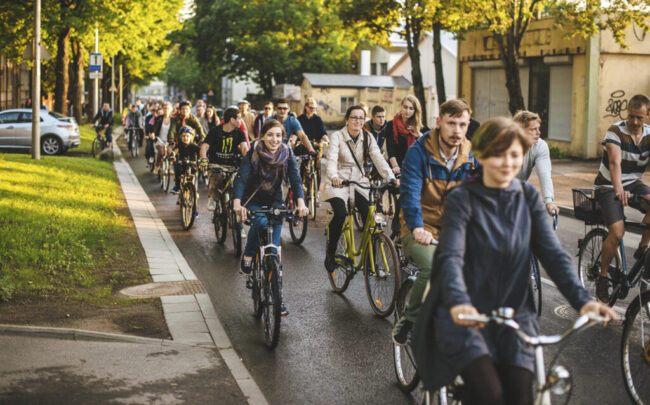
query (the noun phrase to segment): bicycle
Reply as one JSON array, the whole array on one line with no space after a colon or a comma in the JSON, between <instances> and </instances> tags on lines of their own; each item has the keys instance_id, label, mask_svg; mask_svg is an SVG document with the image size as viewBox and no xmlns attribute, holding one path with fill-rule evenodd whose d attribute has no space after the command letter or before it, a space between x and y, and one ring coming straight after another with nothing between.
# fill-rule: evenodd
<instances>
[{"instance_id":1,"label":"bicycle","mask_svg":"<svg viewBox=\"0 0 650 405\"><path fill-rule=\"evenodd\" d=\"M650 404L650 288L640 293L629 305L626 311L621 342L621 360L622 370L627 392L634 403L639 405Z\"/></svg>"},{"instance_id":2,"label":"bicycle","mask_svg":"<svg viewBox=\"0 0 650 405\"><path fill-rule=\"evenodd\" d=\"M160 162L159 175L161 179L161 187L164 192L168 192L172 177L173 173L173 164L175 160L175 154L172 150L171 152L167 149L166 145L163 152L164 154L160 158ZM166 144L170 146L174 144L171 142Z\"/></svg>"},{"instance_id":3,"label":"bicycle","mask_svg":"<svg viewBox=\"0 0 650 405\"><path fill-rule=\"evenodd\" d=\"M180 190L178 194L182 224L184 230L189 230L192 226L196 217L198 196L195 185L195 180L198 169L198 161L191 161L187 158L182 161L183 170L180 174Z\"/></svg>"},{"instance_id":4,"label":"bicycle","mask_svg":"<svg viewBox=\"0 0 650 405\"><path fill-rule=\"evenodd\" d=\"M519 339L534 349L536 377L534 393L536 405L551 405L551 392L555 395L568 395L567 402L569 401L572 387L570 372L562 365L553 366L561 350L554 357L549 366L550 370L547 375L544 360L544 347L560 343L575 332L595 324L607 321L608 319L592 314L586 314L579 317L569 328L557 335L548 335L530 336L525 333L514 319L514 310L510 308L500 308L493 311L491 315L459 315L459 319L483 323L492 322L510 328L515 332ZM436 398L438 404L460 404L463 390L463 380L459 375L452 384L442 388L433 395L429 392L425 395L425 402L428 404L432 396Z\"/></svg>"},{"instance_id":5,"label":"bicycle","mask_svg":"<svg viewBox=\"0 0 650 405\"><path fill-rule=\"evenodd\" d=\"M229 177L223 186L222 190L218 190L219 196L216 202L216 206L213 212L213 223L216 237L219 244L223 244L226 238L228 225L230 222L230 227L233 231L233 242L236 251L237 249L237 242L234 237L235 228L239 223L233 214L231 197L233 184L238 170L232 170L221 167L214 167L210 169L214 173L218 174L222 173ZM239 228L239 245L241 250L241 228Z\"/></svg>"},{"instance_id":6,"label":"bicycle","mask_svg":"<svg viewBox=\"0 0 650 405\"><path fill-rule=\"evenodd\" d=\"M370 192L369 197L369 209L362 235L359 249L355 248L353 217L353 205L348 201L347 218L343 225L342 236L339 240L335 255L336 267L333 272L328 272L329 281L334 291L338 293L344 293L355 274L363 268L367 296L374 313L382 317L386 317L392 313L400 284L400 262L394 244L383 230L383 220L376 210L374 193ZM344 187L355 185L361 188L371 190L384 187L384 184L366 186L354 181L345 180L341 183ZM333 211L328 209L326 235L329 240L329 216L333 215Z\"/></svg>"},{"instance_id":7,"label":"bicycle","mask_svg":"<svg viewBox=\"0 0 650 405\"><path fill-rule=\"evenodd\" d=\"M93 141L91 146L91 150L93 158L99 157L102 151L106 148L108 143L106 139L102 134L102 130L105 128L101 125L94 125L93 127L96 132L96 137Z\"/></svg>"},{"instance_id":8,"label":"bicycle","mask_svg":"<svg viewBox=\"0 0 650 405\"><path fill-rule=\"evenodd\" d=\"M131 126L127 128L128 140L128 146L132 157L134 158L138 156L138 139L140 127Z\"/></svg>"},{"instance_id":9,"label":"bicycle","mask_svg":"<svg viewBox=\"0 0 650 405\"><path fill-rule=\"evenodd\" d=\"M540 267L539 262L537 258L534 254L531 254L531 284L532 294L537 312L537 316L541 316L542 308L542 287ZM557 231L558 223L558 213L554 210L552 211L553 227L554 231Z\"/></svg>"},{"instance_id":10,"label":"bicycle","mask_svg":"<svg viewBox=\"0 0 650 405\"><path fill-rule=\"evenodd\" d=\"M316 166L317 157L308 154L306 155L300 155L295 157L300 167L300 172L302 181L305 204L309 210L310 216L315 222L316 218L316 204L318 196L317 194L318 184L318 176ZM313 147L318 148L317 144ZM321 153L319 148L319 150L319 156Z\"/></svg>"},{"instance_id":11,"label":"bicycle","mask_svg":"<svg viewBox=\"0 0 650 405\"><path fill-rule=\"evenodd\" d=\"M251 274L250 284L254 313L257 318L262 318L263 326L264 340L269 349L275 348L279 341L281 320L282 292L282 282L283 270L281 256L281 246L277 246L272 243L273 233L273 224L283 220L283 216L294 216L294 211L286 209L274 208L264 208L257 210L248 210L250 216L261 214L268 218L266 230L259 235L260 245L253 262L253 270Z\"/></svg>"},{"instance_id":12,"label":"bicycle","mask_svg":"<svg viewBox=\"0 0 650 405\"><path fill-rule=\"evenodd\" d=\"M289 216L291 217L287 217L287 221L289 224L289 229L292 240L295 244L300 245L305 239L308 227L308 217ZM285 201L285 205L288 209L296 211L297 202L293 191L290 187L287 194Z\"/></svg>"},{"instance_id":13,"label":"bicycle","mask_svg":"<svg viewBox=\"0 0 650 405\"><path fill-rule=\"evenodd\" d=\"M377 212L383 214L386 222L387 230L390 225L390 230L389 235L394 234L396 230L392 230L392 223L396 209L396 196L392 190L390 185L386 184L383 189L372 190L375 194L375 201L377 201ZM354 223L357 230L361 231L363 228L363 220L359 212L355 207L354 218ZM382 177L378 174L372 178L371 181L379 181ZM396 179L399 179L400 175L395 175ZM397 231L399 234L399 229Z\"/></svg>"}]
</instances>

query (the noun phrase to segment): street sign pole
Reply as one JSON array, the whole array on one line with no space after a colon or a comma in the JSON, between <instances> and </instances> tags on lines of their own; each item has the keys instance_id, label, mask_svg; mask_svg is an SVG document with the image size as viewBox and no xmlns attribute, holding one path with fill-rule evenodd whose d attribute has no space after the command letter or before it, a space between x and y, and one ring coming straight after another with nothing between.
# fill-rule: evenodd
<instances>
[{"instance_id":1,"label":"street sign pole","mask_svg":"<svg viewBox=\"0 0 650 405\"><path fill-rule=\"evenodd\" d=\"M120 87L119 88L119 113L121 114L124 105L123 102L123 75L122 64L120 64L119 69L119 83Z\"/></svg>"},{"instance_id":2,"label":"street sign pole","mask_svg":"<svg viewBox=\"0 0 650 405\"><path fill-rule=\"evenodd\" d=\"M97 115L98 109L98 101L99 85L98 78L95 78L94 81L93 107L93 116ZM95 32L95 53L98 53L98 30L96 27Z\"/></svg>"},{"instance_id":3,"label":"street sign pole","mask_svg":"<svg viewBox=\"0 0 650 405\"><path fill-rule=\"evenodd\" d=\"M41 51L40 53L41 41L40 27L41 13L41 0L34 0L34 16L33 61L33 67L32 71L33 75L32 86L32 158L35 160L40 160L40 115L41 101L40 88L41 84L40 63Z\"/></svg>"},{"instance_id":4,"label":"street sign pole","mask_svg":"<svg viewBox=\"0 0 650 405\"><path fill-rule=\"evenodd\" d=\"M113 55L112 59L111 70L111 108L114 112L115 110L115 105L114 107L115 97L115 58Z\"/></svg>"}]
</instances>

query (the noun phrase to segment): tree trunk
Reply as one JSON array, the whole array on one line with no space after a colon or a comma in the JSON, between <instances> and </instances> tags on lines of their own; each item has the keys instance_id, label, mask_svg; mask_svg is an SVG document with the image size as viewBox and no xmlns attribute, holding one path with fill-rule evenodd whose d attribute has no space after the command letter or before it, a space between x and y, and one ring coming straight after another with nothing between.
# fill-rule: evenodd
<instances>
[{"instance_id":1,"label":"tree trunk","mask_svg":"<svg viewBox=\"0 0 650 405\"><path fill-rule=\"evenodd\" d=\"M434 59L435 79L438 101L438 105L440 105L446 101L446 95L444 78L443 73L443 66L441 42L441 24L438 22L434 22L433 27L433 51Z\"/></svg>"},{"instance_id":2,"label":"tree trunk","mask_svg":"<svg viewBox=\"0 0 650 405\"><path fill-rule=\"evenodd\" d=\"M69 78L69 50L71 29L67 27L59 31L57 42L56 71L55 99L54 110L62 114L66 114L67 105L66 104L66 98L68 94Z\"/></svg>"},{"instance_id":3,"label":"tree trunk","mask_svg":"<svg viewBox=\"0 0 650 405\"><path fill-rule=\"evenodd\" d=\"M72 39L71 43L71 47L73 59L73 63L72 64L74 73L74 79L71 84L71 95L72 93L71 101L73 104L75 118L80 125L82 123L83 115L83 92L84 72L84 50L83 45L79 39Z\"/></svg>"},{"instance_id":4,"label":"tree trunk","mask_svg":"<svg viewBox=\"0 0 650 405\"><path fill-rule=\"evenodd\" d=\"M514 36L509 32L506 39L502 36L495 35L495 39L496 39L501 51L501 57L504 63L506 79L506 87L508 92L509 102L509 112L514 115L517 112L526 108L523 98L518 64L519 58L518 50L516 45Z\"/></svg>"},{"instance_id":5,"label":"tree trunk","mask_svg":"<svg viewBox=\"0 0 650 405\"><path fill-rule=\"evenodd\" d=\"M412 67L412 78L415 96L420 101L421 107L422 123L427 126L426 101L422 77L420 61L420 54L419 47L421 31L421 21L413 18L407 18L405 26L406 34L407 47Z\"/></svg>"}]
</instances>

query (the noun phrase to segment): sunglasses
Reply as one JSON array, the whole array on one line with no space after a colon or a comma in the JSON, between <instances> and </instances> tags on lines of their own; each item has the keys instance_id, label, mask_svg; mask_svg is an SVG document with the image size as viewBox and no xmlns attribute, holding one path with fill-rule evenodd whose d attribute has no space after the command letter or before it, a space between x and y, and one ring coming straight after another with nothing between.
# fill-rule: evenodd
<instances>
[{"instance_id":1,"label":"sunglasses","mask_svg":"<svg viewBox=\"0 0 650 405\"><path fill-rule=\"evenodd\" d=\"M264 110L268 110L266 111L271 110L272 110L272 107L265 107Z\"/></svg>"},{"instance_id":2,"label":"sunglasses","mask_svg":"<svg viewBox=\"0 0 650 405\"><path fill-rule=\"evenodd\" d=\"M277 111L278 110L284 111L289 109L289 107L276 107Z\"/></svg>"}]
</instances>

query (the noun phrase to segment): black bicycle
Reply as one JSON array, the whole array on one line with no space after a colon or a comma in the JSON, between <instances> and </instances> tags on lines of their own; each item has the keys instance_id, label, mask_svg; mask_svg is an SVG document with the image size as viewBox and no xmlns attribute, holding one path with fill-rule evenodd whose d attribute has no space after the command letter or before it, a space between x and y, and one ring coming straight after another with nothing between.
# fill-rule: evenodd
<instances>
[{"instance_id":1,"label":"black bicycle","mask_svg":"<svg viewBox=\"0 0 650 405\"><path fill-rule=\"evenodd\" d=\"M138 140L140 128L135 126L131 126L127 128L128 140L128 147L131 153L131 156L135 158L138 156L139 138Z\"/></svg>"},{"instance_id":2,"label":"black bicycle","mask_svg":"<svg viewBox=\"0 0 650 405\"><path fill-rule=\"evenodd\" d=\"M95 158L100 156L101 152L106 148L108 143L106 139L102 134L102 131L106 129L100 124L98 125L94 125L93 127L96 133L96 137L93 141L91 148L92 156Z\"/></svg>"},{"instance_id":3,"label":"black bicycle","mask_svg":"<svg viewBox=\"0 0 650 405\"><path fill-rule=\"evenodd\" d=\"M198 161L192 161L186 158L181 163L182 170L180 174L180 189L178 194L182 224L184 230L189 230L192 226L196 216L198 195L196 190L195 181L198 170Z\"/></svg>"},{"instance_id":4,"label":"black bicycle","mask_svg":"<svg viewBox=\"0 0 650 405\"><path fill-rule=\"evenodd\" d=\"M535 255L531 255L531 284L532 294L536 308L538 316L541 316L542 308L542 291L541 270L538 259ZM558 216L557 212L553 210L552 214L553 224L553 228L556 232L558 225Z\"/></svg>"},{"instance_id":5,"label":"black bicycle","mask_svg":"<svg viewBox=\"0 0 650 405\"><path fill-rule=\"evenodd\" d=\"M236 215L233 215L231 195L232 195L232 189L237 170L232 170L220 167L215 167L210 169L213 173L226 175L228 179L224 185L222 190L218 190L218 196L215 209L213 213L213 223L216 237L219 244L223 244L226 240L228 225L233 229L238 225L238 221L236 219ZM241 250L241 229L240 227L239 244ZM234 241L235 249L237 251L237 241Z\"/></svg>"},{"instance_id":6,"label":"black bicycle","mask_svg":"<svg viewBox=\"0 0 650 405\"><path fill-rule=\"evenodd\" d=\"M267 225L265 231L259 235L260 244L259 249L254 258L250 284L252 295L254 314L258 319L262 316L264 340L267 346L271 349L275 348L279 341L282 307L282 280L283 270L281 256L281 246L277 246L272 243L273 235L273 226L279 222L282 223L284 217L294 216L294 211L285 209L264 207L258 210L249 210L248 214L252 217L259 215L267 216Z\"/></svg>"}]
</instances>

